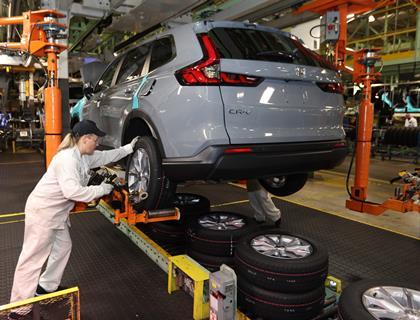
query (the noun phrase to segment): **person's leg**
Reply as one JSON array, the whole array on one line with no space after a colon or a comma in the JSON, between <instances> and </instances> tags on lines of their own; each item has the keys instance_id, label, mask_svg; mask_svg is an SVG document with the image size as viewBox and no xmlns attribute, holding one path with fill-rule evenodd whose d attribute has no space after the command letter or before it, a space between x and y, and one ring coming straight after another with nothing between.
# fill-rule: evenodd
<instances>
[{"instance_id":1,"label":"person's leg","mask_svg":"<svg viewBox=\"0 0 420 320\"><path fill-rule=\"evenodd\" d=\"M275 223L280 221L281 215L280 211L274 204L269 193L265 190L257 180L247 180L247 186L248 194L250 201L250 203L254 210L254 218L258 221L264 221L268 220Z\"/></svg>"},{"instance_id":2,"label":"person's leg","mask_svg":"<svg viewBox=\"0 0 420 320\"><path fill-rule=\"evenodd\" d=\"M265 214L267 220L277 223L281 218L281 214L280 210L276 207L272 200L271 195L263 188L261 188L258 192L257 190L259 204Z\"/></svg>"},{"instance_id":3,"label":"person's leg","mask_svg":"<svg viewBox=\"0 0 420 320\"><path fill-rule=\"evenodd\" d=\"M55 236L51 253L48 259L47 267L41 276L39 280L39 285L45 290L49 292L56 291L61 282L63 274L71 253L72 243L69 232L69 228L66 224L64 229L57 230Z\"/></svg>"},{"instance_id":4,"label":"person's leg","mask_svg":"<svg viewBox=\"0 0 420 320\"><path fill-rule=\"evenodd\" d=\"M260 194L258 193L261 188L257 180L247 180L247 184L246 185L250 204L254 211L254 219L258 222L265 222L266 218L264 211L260 204L259 197L260 199Z\"/></svg>"},{"instance_id":5,"label":"person's leg","mask_svg":"<svg viewBox=\"0 0 420 320\"><path fill-rule=\"evenodd\" d=\"M54 230L36 224L28 223L30 224L25 223L25 230L22 250L15 271L10 301L10 303L33 297L35 293L42 267L52 249L54 236Z\"/></svg>"}]
</instances>

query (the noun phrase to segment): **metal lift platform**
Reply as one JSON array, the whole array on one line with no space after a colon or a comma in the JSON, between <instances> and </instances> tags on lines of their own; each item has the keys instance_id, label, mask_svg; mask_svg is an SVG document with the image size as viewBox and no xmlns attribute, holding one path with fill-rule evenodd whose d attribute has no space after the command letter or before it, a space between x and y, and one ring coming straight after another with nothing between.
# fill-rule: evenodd
<instances>
[{"instance_id":1,"label":"metal lift platform","mask_svg":"<svg viewBox=\"0 0 420 320\"><path fill-rule=\"evenodd\" d=\"M105 216L95 210L72 216L72 227L73 251L63 279L63 286L79 286L81 295L81 319L192 319L192 299L182 291L178 291L171 295L167 295L167 275L159 269L165 270L165 262L154 263L155 259L147 257L129 238L137 238L131 229L123 233L117 228L124 228L124 223L117 227L108 221ZM343 288L349 283L359 279L383 279L420 283L420 275L418 271L418 258L420 254L420 246L418 240L328 214L275 198L275 204L281 208L283 217L282 228L293 233L305 235L323 244L329 252L330 257L329 274L343 281ZM18 212L23 211L24 201L10 201L10 199L24 199L35 185L43 171L43 165L38 156L33 159L25 155L20 162L15 156L12 162L0 161L0 189L2 193L0 200L0 270L1 274L0 289L0 305L8 303L13 279L13 275L23 240L24 216ZM246 194L242 189L226 184L216 185L194 185L181 191L199 193L209 198L214 205L213 210L227 210L251 216L252 210L249 205ZM146 245L146 252L156 250L162 254L181 254L183 249L166 245L154 245L152 241ZM22 171L23 166L31 169ZM147 230L141 232L147 235Z\"/></svg>"}]
</instances>

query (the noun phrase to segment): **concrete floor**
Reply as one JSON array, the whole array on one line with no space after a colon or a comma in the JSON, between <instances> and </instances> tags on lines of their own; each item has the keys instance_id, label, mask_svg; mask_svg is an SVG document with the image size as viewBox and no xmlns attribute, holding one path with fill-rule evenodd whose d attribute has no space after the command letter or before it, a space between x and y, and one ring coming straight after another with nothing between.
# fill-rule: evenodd
<instances>
[{"instance_id":1,"label":"concrete floor","mask_svg":"<svg viewBox=\"0 0 420 320\"><path fill-rule=\"evenodd\" d=\"M333 170L316 172L313 178L309 180L302 190L295 194L282 199L288 201L320 210L332 214L394 232L419 239L420 241L420 214L416 212L401 213L392 211L387 211L379 216L375 216L364 213L352 211L345 208L345 201L348 197L345 185L349 162L349 158L344 163ZM394 194L394 189L397 184L390 184L390 180L398 175L398 171L403 169L412 171L417 166L406 161L385 160L371 159L370 176L367 200L380 203L383 202ZM350 180L350 187L352 184L352 177Z\"/></svg>"}]
</instances>

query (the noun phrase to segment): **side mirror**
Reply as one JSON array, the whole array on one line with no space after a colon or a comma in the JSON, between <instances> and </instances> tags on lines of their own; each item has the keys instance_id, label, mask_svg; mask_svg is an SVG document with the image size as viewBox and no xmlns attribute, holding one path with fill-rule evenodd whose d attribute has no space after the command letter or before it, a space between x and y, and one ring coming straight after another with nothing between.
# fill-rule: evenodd
<instances>
[{"instance_id":1,"label":"side mirror","mask_svg":"<svg viewBox=\"0 0 420 320\"><path fill-rule=\"evenodd\" d=\"M87 99L88 100L93 96L94 90L93 86L91 82L88 82L83 85L83 93L84 95Z\"/></svg>"}]
</instances>

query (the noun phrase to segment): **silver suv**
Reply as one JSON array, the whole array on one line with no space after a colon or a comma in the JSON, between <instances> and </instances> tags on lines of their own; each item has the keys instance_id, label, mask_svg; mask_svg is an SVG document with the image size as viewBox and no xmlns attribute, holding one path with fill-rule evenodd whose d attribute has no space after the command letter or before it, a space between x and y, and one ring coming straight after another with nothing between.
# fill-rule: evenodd
<instances>
[{"instance_id":1,"label":"silver suv","mask_svg":"<svg viewBox=\"0 0 420 320\"><path fill-rule=\"evenodd\" d=\"M340 78L334 68L292 36L279 30L246 23L222 21L204 21L173 28L117 57L107 68L96 85L91 88L93 92L77 105L78 110L72 112L73 119L93 119L108 135L102 139L101 146L114 148L126 143L138 134L142 137L137 150L128 161L127 177L129 190L138 209L160 207L173 193L176 182L188 180L226 180L259 178L272 193L285 195L295 192L304 185L308 172L335 167L345 158L344 132L342 125L344 106ZM136 197L139 191L147 191L150 198L140 203Z\"/></svg>"}]
</instances>

